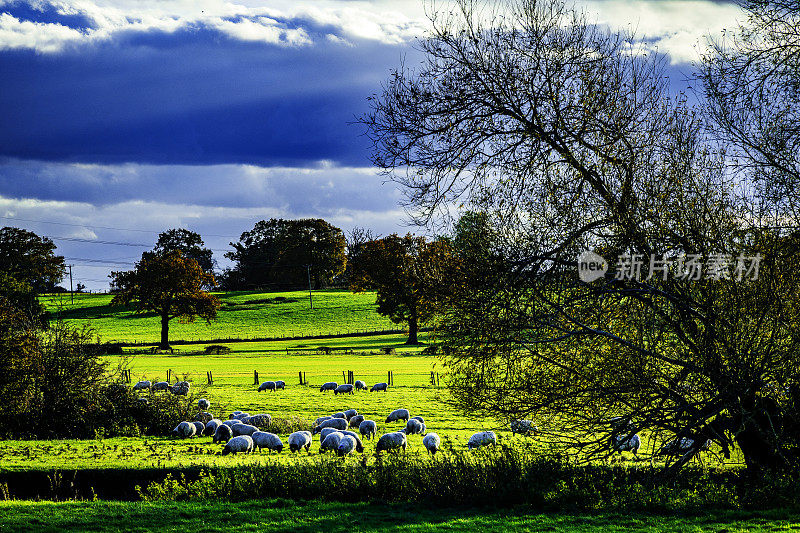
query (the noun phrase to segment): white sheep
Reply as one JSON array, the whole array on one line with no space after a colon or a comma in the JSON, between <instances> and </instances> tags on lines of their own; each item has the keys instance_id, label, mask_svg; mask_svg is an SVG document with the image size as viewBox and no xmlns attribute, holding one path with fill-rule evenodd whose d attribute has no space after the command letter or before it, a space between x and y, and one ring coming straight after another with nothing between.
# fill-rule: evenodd
<instances>
[{"instance_id":1,"label":"white sheep","mask_svg":"<svg viewBox=\"0 0 800 533\"><path fill-rule=\"evenodd\" d=\"M213 414L209 412L204 411L200 411L195 417L195 420L198 421L205 423L214 418Z\"/></svg>"},{"instance_id":2,"label":"white sheep","mask_svg":"<svg viewBox=\"0 0 800 533\"><path fill-rule=\"evenodd\" d=\"M329 416L332 418L348 419L345 413L343 412L336 412Z\"/></svg>"},{"instance_id":3,"label":"white sheep","mask_svg":"<svg viewBox=\"0 0 800 533\"><path fill-rule=\"evenodd\" d=\"M351 384L344 384L340 385L334 389L334 395L343 394L353 394L354 386Z\"/></svg>"},{"instance_id":4,"label":"white sheep","mask_svg":"<svg viewBox=\"0 0 800 533\"><path fill-rule=\"evenodd\" d=\"M366 384L364 381L360 380L356 380L354 384L355 389L358 390L366 390L367 388Z\"/></svg>"},{"instance_id":5,"label":"white sheep","mask_svg":"<svg viewBox=\"0 0 800 533\"><path fill-rule=\"evenodd\" d=\"M319 452L323 453L328 450L337 450L339 443L344 436L341 432L333 432L328 435L321 443Z\"/></svg>"},{"instance_id":6,"label":"white sheep","mask_svg":"<svg viewBox=\"0 0 800 533\"><path fill-rule=\"evenodd\" d=\"M350 435L344 435L340 440L337 449L337 455L341 457L351 454L354 450L356 446L356 439Z\"/></svg>"},{"instance_id":7,"label":"white sheep","mask_svg":"<svg viewBox=\"0 0 800 533\"><path fill-rule=\"evenodd\" d=\"M190 422L183 421L174 428L171 434L176 437L185 438L193 437L197 430L196 426Z\"/></svg>"},{"instance_id":8,"label":"white sheep","mask_svg":"<svg viewBox=\"0 0 800 533\"><path fill-rule=\"evenodd\" d=\"M237 424L230 427L232 431L234 436L245 435L251 435L260 429L255 426L251 425L242 423L243 424Z\"/></svg>"},{"instance_id":9,"label":"white sheep","mask_svg":"<svg viewBox=\"0 0 800 533\"><path fill-rule=\"evenodd\" d=\"M360 426L361 422L365 420L365 417L362 415L356 415L349 419L348 424L349 422L349 427L352 427L357 428Z\"/></svg>"},{"instance_id":10,"label":"white sheep","mask_svg":"<svg viewBox=\"0 0 800 533\"><path fill-rule=\"evenodd\" d=\"M213 437L212 442L216 443L223 442L228 442L233 436L231 427L223 423L217 426L214 433Z\"/></svg>"},{"instance_id":11,"label":"white sheep","mask_svg":"<svg viewBox=\"0 0 800 533\"><path fill-rule=\"evenodd\" d=\"M265 413L262 413L250 416L249 416L241 420L243 423L256 426L260 428L269 428L271 421L271 415Z\"/></svg>"},{"instance_id":12,"label":"white sheep","mask_svg":"<svg viewBox=\"0 0 800 533\"><path fill-rule=\"evenodd\" d=\"M356 432L345 430L340 432L347 436L351 436L356 442L356 448L355 448L358 453L363 453L364 451L363 443L360 437Z\"/></svg>"},{"instance_id":13,"label":"white sheep","mask_svg":"<svg viewBox=\"0 0 800 533\"><path fill-rule=\"evenodd\" d=\"M205 429L205 423L201 421L196 421L191 423L195 425L196 431L194 436L201 436L203 433Z\"/></svg>"},{"instance_id":14,"label":"white sheep","mask_svg":"<svg viewBox=\"0 0 800 533\"><path fill-rule=\"evenodd\" d=\"M280 380L276 380L275 382L276 390L278 389L285 390L286 385L284 381Z\"/></svg>"},{"instance_id":15,"label":"white sheep","mask_svg":"<svg viewBox=\"0 0 800 533\"><path fill-rule=\"evenodd\" d=\"M298 431L289 435L288 440L289 448L291 452L299 452L303 447L309 453L312 442L312 434L308 431Z\"/></svg>"},{"instance_id":16,"label":"white sheep","mask_svg":"<svg viewBox=\"0 0 800 533\"><path fill-rule=\"evenodd\" d=\"M636 434L632 435L622 434L614 434L610 439L611 449L620 453L623 451L631 451L634 455L638 456L638 450L641 445L640 437Z\"/></svg>"},{"instance_id":17,"label":"white sheep","mask_svg":"<svg viewBox=\"0 0 800 533\"><path fill-rule=\"evenodd\" d=\"M207 399L203 398L202 398L198 400L198 408L202 411L207 411L210 407L210 403Z\"/></svg>"},{"instance_id":18,"label":"white sheep","mask_svg":"<svg viewBox=\"0 0 800 533\"><path fill-rule=\"evenodd\" d=\"M509 426L513 434L529 435L538 433L538 429L532 421L524 419L517 419L510 422Z\"/></svg>"},{"instance_id":19,"label":"white sheep","mask_svg":"<svg viewBox=\"0 0 800 533\"><path fill-rule=\"evenodd\" d=\"M328 427L324 428L322 428L320 432L320 442L323 442L326 437L330 434L336 432L340 432L340 430L336 428Z\"/></svg>"},{"instance_id":20,"label":"white sheep","mask_svg":"<svg viewBox=\"0 0 800 533\"><path fill-rule=\"evenodd\" d=\"M221 453L223 456L228 454L239 453L250 453L254 451L254 441L249 435L242 435L234 437L228 441Z\"/></svg>"},{"instance_id":21,"label":"white sheep","mask_svg":"<svg viewBox=\"0 0 800 533\"><path fill-rule=\"evenodd\" d=\"M153 383L152 390L153 392L160 391L165 391L170 389L170 384L165 381L161 381L163 382L158 382L154 384Z\"/></svg>"},{"instance_id":22,"label":"white sheep","mask_svg":"<svg viewBox=\"0 0 800 533\"><path fill-rule=\"evenodd\" d=\"M251 436L255 445L259 450L265 448L271 451L282 452L283 448L283 444L279 437L272 433L260 431L255 431Z\"/></svg>"},{"instance_id":23,"label":"white sheep","mask_svg":"<svg viewBox=\"0 0 800 533\"><path fill-rule=\"evenodd\" d=\"M328 415L320 417L319 417L315 420L314 425L318 425L325 421L330 419L333 418L332 416Z\"/></svg>"},{"instance_id":24,"label":"white sheep","mask_svg":"<svg viewBox=\"0 0 800 533\"><path fill-rule=\"evenodd\" d=\"M234 425L243 423L241 422L243 421L236 419L231 419L233 420L228 420L221 422L225 425L229 427L231 427Z\"/></svg>"},{"instance_id":25,"label":"white sheep","mask_svg":"<svg viewBox=\"0 0 800 533\"><path fill-rule=\"evenodd\" d=\"M222 424L222 421L218 419L210 419L205 425L203 432L203 436L211 436L215 433L218 426Z\"/></svg>"},{"instance_id":26,"label":"white sheep","mask_svg":"<svg viewBox=\"0 0 800 533\"><path fill-rule=\"evenodd\" d=\"M711 441L707 438L698 448L698 443L694 438L686 437L679 438L681 439L676 438L664 444L660 449L657 455L662 456L674 456L679 457L684 455L696 448L699 450L705 450L709 449Z\"/></svg>"},{"instance_id":27,"label":"white sheep","mask_svg":"<svg viewBox=\"0 0 800 533\"><path fill-rule=\"evenodd\" d=\"M408 420L405 427L402 431L406 434L425 434L425 424L416 419L413 418Z\"/></svg>"},{"instance_id":28,"label":"white sheep","mask_svg":"<svg viewBox=\"0 0 800 533\"><path fill-rule=\"evenodd\" d=\"M387 392L388 390L388 384L386 383L376 383L370 388L370 392L378 391L382 391Z\"/></svg>"},{"instance_id":29,"label":"white sheep","mask_svg":"<svg viewBox=\"0 0 800 533\"><path fill-rule=\"evenodd\" d=\"M497 442L497 437L493 431L484 431L473 434L470 438L467 445L468 449L471 450L484 446L489 445L495 445Z\"/></svg>"},{"instance_id":30,"label":"white sheep","mask_svg":"<svg viewBox=\"0 0 800 533\"><path fill-rule=\"evenodd\" d=\"M358 415L358 413L356 409L351 408L344 411L345 418L349 420L353 417Z\"/></svg>"},{"instance_id":31,"label":"white sheep","mask_svg":"<svg viewBox=\"0 0 800 533\"><path fill-rule=\"evenodd\" d=\"M365 420L360 423L359 428L359 432L366 438L371 439L375 437L377 432L377 426L375 422L371 420Z\"/></svg>"},{"instance_id":32,"label":"white sheep","mask_svg":"<svg viewBox=\"0 0 800 533\"><path fill-rule=\"evenodd\" d=\"M173 394L178 395L182 395L187 396L190 389L190 383L186 381L179 381L169 389Z\"/></svg>"},{"instance_id":33,"label":"white sheep","mask_svg":"<svg viewBox=\"0 0 800 533\"><path fill-rule=\"evenodd\" d=\"M257 391L258 392L269 390L273 392L275 391L276 387L276 383L273 381L266 381L262 383L261 383Z\"/></svg>"},{"instance_id":34,"label":"white sheep","mask_svg":"<svg viewBox=\"0 0 800 533\"><path fill-rule=\"evenodd\" d=\"M346 419L342 418L334 418L324 421L319 425L314 428L313 433L315 434L320 432L324 428L328 427L335 428L339 430L344 430L348 428L348 423Z\"/></svg>"},{"instance_id":35,"label":"white sheep","mask_svg":"<svg viewBox=\"0 0 800 533\"><path fill-rule=\"evenodd\" d=\"M388 423L400 420L404 420L406 422L409 420L410 416L408 409L396 409L390 413L385 422Z\"/></svg>"},{"instance_id":36,"label":"white sheep","mask_svg":"<svg viewBox=\"0 0 800 533\"><path fill-rule=\"evenodd\" d=\"M425 423L423 418L420 416L414 416L410 418L413 420L417 420L421 423L423 424Z\"/></svg>"},{"instance_id":37,"label":"white sheep","mask_svg":"<svg viewBox=\"0 0 800 533\"><path fill-rule=\"evenodd\" d=\"M249 413L244 412L234 416L234 419L239 419L237 420L243 421L248 418L250 417Z\"/></svg>"},{"instance_id":38,"label":"white sheep","mask_svg":"<svg viewBox=\"0 0 800 533\"><path fill-rule=\"evenodd\" d=\"M434 455L440 448L441 444L441 440L438 434L430 432L423 439L423 445L430 454Z\"/></svg>"},{"instance_id":39,"label":"white sheep","mask_svg":"<svg viewBox=\"0 0 800 533\"><path fill-rule=\"evenodd\" d=\"M406 452L407 443L407 439L405 434L401 432L390 432L392 433L387 433L381 436L376 445L376 452L396 450L401 448Z\"/></svg>"},{"instance_id":40,"label":"white sheep","mask_svg":"<svg viewBox=\"0 0 800 533\"><path fill-rule=\"evenodd\" d=\"M138 381L133 387L134 392L135 391L145 389L150 390L151 386L151 382L149 381Z\"/></svg>"},{"instance_id":41,"label":"white sheep","mask_svg":"<svg viewBox=\"0 0 800 533\"><path fill-rule=\"evenodd\" d=\"M327 390L335 390L338 386L339 385L335 382L325 382L320 388L320 392L323 392Z\"/></svg>"}]
</instances>

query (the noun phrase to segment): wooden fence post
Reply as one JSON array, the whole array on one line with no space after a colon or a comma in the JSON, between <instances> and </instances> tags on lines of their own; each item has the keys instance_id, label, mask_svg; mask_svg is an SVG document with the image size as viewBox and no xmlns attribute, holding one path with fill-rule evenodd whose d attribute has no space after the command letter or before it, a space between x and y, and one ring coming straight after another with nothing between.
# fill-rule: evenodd
<instances>
[{"instance_id":1,"label":"wooden fence post","mask_svg":"<svg viewBox=\"0 0 800 533\"><path fill-rule=\"evenodd\" d=\"M439 384L439 374L437 371L436 376L436 383L437 389L440 385Z\"/></svg>"},{"instance_id":2,"label":"wooden fence post","mask_svg":"<svg viewBox=\"0 0 800 533\"><path fill-rule=\"evenodd\" d=\"M254 385L259 385L259 379L257 370L254 370Z\"/></svg>"},{"instance_id":3,"label":"wooden fence post","mask_svg":"<svg viewBox=\"0 0 800 533\"><path fill-rule=\"evenodd\" d=\"M343 377L343 382L346 383L347 383L346 374L345 376L345 372L343 369L342 373Z\"/></svg>"},{"instance_id":4,"label":"wooden fence post","mask_svg":"<svg viewBox=\"0 0 800 533\"><path fill-rule=\"evenodd\" d=\"M299 384L301 385L305 384L303 382L303 378L302 371L300 371L298 372L299 380Z\"/></svg>"}]
</instances>

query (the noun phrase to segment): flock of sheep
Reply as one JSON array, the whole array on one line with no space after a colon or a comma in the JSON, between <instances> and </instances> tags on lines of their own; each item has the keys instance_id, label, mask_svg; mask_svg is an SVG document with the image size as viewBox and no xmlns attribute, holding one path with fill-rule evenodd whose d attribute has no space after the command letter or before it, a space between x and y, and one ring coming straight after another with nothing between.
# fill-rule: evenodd
<instances>
[{"instance_id":1,"label":"flock of sheep","mask_svg":"<svg viewBox=\"0 0 800 533\"><path fill-rule=\"evenodd\" d=\"M240 411L233 411L227 420L216 419L208 411L210 404L207 399L200 399L197 404L200 411L197 422L183 421L172 432L173 437L186 438L198 436L211 436L214 443L226 443L220 454L251 453L258 449L279 452L283 452L284 444L278 435L262 430L270 428L271 416L265 413L253 415ZM320 452L332 451L341 457L355 453L364 453L363 439L375 439L377 435L377 425L375 421L366 419L354 409L343 411L320 417L314 421L313 431L297 431L289 435L287 442L291 452L310 451L314 435L319 434ZM441 448L441 438L436 433L428 432L422 416L411 416L407 409L396 409L387 416L385 423L404 421L406 425L400 430L383 434L377 441L376 452L407 450L409 435L421 434L423 447L433 455ZM466 447L471 450L483 446L497 443L497 437L493 431L482 431L471 436Z\"/></svg>"},{"instance_id":2,"label":"flock of sheep","mask_svg":"<svg viewBox=\"0 0 800 533\"><path fill-rule=\"evenodd\" d=\"M260 430L270 426L271 416L265 413L252 416L242 411L234 411L225 422L215 418L208 411L210 405L207 399L199 399L198 406L200 413L198 421L180 423L173 431L173 436L184 438L199 436L213 436L213 443L227 443L221 454L252 452L255 448L281 452L284 446L278 435ZM313 435L320 434L320 453L331 450L342 456L363 451L362 438L373 439L377 436L377 423L366 419L354 409L343 411L315 419L313 431L300 431L292 433L287 440L291 451L310 450ZM441 448L441 438L435 433L428 433L423 418L419 416L410 416L408 409L396 409L387 416L386 423L405 421L406 426L398 431L383 434L377 441L376 452L405 449L408 444L407 435L419 434L423 436L422 444L433 455ZM630 421L623 416L610 419L611 433L609 444L611 450L620 453L628 450L638 457L641 440ZM655 455L681 457L696 448L698 440L688 437L680 437L665 443ZM133 390L169 391L177 395L187 395L190 389L190 382L180 380L172 386L167 382L140 381L134 385ZM353 384L323 383L319 392L332 391L336 394L353 394L353 390L368 390L365 382L358 380ZM471 435L467 445L469 450L490 444L496 444L498 439L494 431L482 431ZM538 434L538 428L529 420L513 420L509 426L513 434ZM256 391L285 390L285 381L276 380L262 382ZM388 383L377 383L370 388L370 392L388 390ZM710 448L710 440L706 440L697 447L702 451ZM349 428L358 429L357 433Z\"/></svg>"}]
</instances>

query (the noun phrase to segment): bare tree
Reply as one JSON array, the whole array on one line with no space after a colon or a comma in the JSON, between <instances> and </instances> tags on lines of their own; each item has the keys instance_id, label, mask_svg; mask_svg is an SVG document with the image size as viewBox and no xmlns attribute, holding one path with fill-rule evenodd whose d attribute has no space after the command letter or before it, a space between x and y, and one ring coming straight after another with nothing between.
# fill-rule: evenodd
<instances>
[{"instance_id":1,"label":"bare tree","mask_svg":"<svg viewBox=\"0 0 800 533\"><path fill-rule=\"evenodd\" d=\"M424 223L453 205L463 204L485 214L493 226L493 257L462 251L460 275L441 331L453 354L447 358L455 400L462 410L507 418L533 417L554 443L581 452L584 459L608 452L609 438L641 431L655 452L674 437L691 443L672 467L679 468L712 442L727 456L737 446L752 469L790 464L797 449L795 400L790 392L798 378L797 293L797 238L773 234L756 224L751 192L726 170L720 149L706 137L702 117L666 86L661 57L641 52L631 36L604 32L558 0L521 0L493 6L462 0L456 12L434 14L432 34L419 44L426 58L422 66L395 71L363 120L374 145L373 161L406 189L408 202ZM591 284L578 280L576 256L591 249L608 259L621 258L615 272ZM725 274L714 279L691 268L698 258L721 260ZM763 256L761 276L743 276L744 257Z\"/></svg>"}]
</instances>

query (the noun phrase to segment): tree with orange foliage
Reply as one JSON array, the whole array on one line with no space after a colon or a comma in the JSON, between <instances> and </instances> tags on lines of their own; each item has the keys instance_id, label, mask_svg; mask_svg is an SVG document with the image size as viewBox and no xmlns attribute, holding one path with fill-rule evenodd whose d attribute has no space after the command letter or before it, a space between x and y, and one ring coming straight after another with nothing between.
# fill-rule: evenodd
<instances>
[{"instance_id":1,"label":"tree with orange foliage","mask_svg":"<svg viewBox=\"0 0 800 533\"><path fill-rule=\"evenodd\" d=\"M196 260L184 257L181 251L145 252L133 271L111 272L112 285L118 292L112 300L112 304L135 305L135 313L155 312L161 317L161 340L158 348L168 349L169 321L176 318L189 323L199 317L209 322L215 318L220 305L219 300L202 288L216 285L213 274L204 272Z\"/></svg>"}]
</instances>

